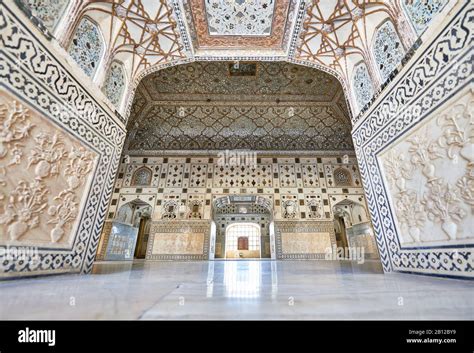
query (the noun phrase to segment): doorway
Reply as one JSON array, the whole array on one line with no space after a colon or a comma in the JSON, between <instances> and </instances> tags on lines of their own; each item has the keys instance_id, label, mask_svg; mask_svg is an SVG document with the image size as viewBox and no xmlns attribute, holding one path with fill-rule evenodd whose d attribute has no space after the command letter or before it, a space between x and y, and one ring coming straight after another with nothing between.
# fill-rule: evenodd
<instances>
[{"instance_id":1,"label":"doorway","mask_svg":"<svg viewBox=\"0 0 474 353\"><path fill-rule=\"evenodd\" d=\"M243 258L247 259L252 258L261 258L261 233L259 225L254 223L233 223L228 226L225 233L225 259L231 259Z\"/></svg>"}]
</instances>

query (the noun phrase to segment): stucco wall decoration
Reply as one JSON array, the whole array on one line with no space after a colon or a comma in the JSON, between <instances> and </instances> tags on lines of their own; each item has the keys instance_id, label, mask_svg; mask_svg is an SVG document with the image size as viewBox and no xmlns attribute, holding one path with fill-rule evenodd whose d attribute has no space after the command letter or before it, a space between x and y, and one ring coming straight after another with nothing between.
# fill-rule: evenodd
<instances>
[{"instance_id":1,"label":"stucco wall decoration","mask_svg":"<svg viewBox=\"0 0 474 353\"><path fill-rule=\"evenodd\" d=\"M115 117L105 110L74 77L56 53L51 51L44 43L41 33L34 28L29 30L27 18L20 13L14 13L5 2L0 2L0 84L2 89L0 119L1 152L0 219L1 239L0 269L3 276L14 276L61 272L87 272L91 270L113 183L125 135L124 126L117 121ZM18 257L8 252L13 245L18 249L35 249Z\"/></svg>"},{"instance_id":2,"label":"stucco wall decoration","mask_svg":"<svg viewBox=\"0 0 474 353\"><path fill-rule=\"evenodd\" d=\"M472 91L474 50L472 46L474 27L474 4L462 1L453 18L440 27L440 32L431 42L422 47L393 84L368 112L354 130L353 135L367 198L376 234L382 262L386 271L397 271L454 276L473 276L473 249L472 227L467 225L472 222L472 116L473 110Z\"/></svg>"}]
</instances>

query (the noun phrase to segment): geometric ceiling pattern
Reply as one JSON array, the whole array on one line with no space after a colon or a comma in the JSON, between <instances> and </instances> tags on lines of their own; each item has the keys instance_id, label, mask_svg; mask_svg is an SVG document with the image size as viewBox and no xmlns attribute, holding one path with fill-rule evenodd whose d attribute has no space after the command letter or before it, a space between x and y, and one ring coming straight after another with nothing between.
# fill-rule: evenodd
<instances>
[{"instance_id":1,"label":"geometric ceiling pattern","mask_svg":"<svg viewBox=\"0 0 474 353\"><path fill-rule=\"evenodd\" d=\"M234 0L229 1L213 0L205 0L205 6L207 17L207 22L210 35L224 35L261 36L270 35L274 12L275 0L250 1Z\"/></svg>"},{"instance_id":2,"label":"geometric ceiling pattern","mask_svg":"<svg viewBox=\"0 0 474 353\"><path fill-rule=\"evenodd\" d=\"M183 3L189 22L189 26L193 47L198 51L213 49L221 49L232 48L236 49L253 48L259 48L283 50L291 25L291 16L296 2L291 2L293 6L290 9L290 0L263 0L259 1L251 0L231 0L227 1L215 0L188 0Z\"/></svg>"},{"instance_id":3,"label":"geometric ceiling pattern","mask_svg":"<svg viewBox=\"0 0 474 353\"><path fill-rule=\"evenodd\" d=\"M351 81L356 67L362 62L366 65L368 74L375 92L382 86L388 73L380 74L380 63L375 62L373 52L375 34L383 24L389 21L395 30L400 42L396 44L404 55L428 27L434 17L446 7L451 8L457 2L445 0L274 0L102 0L67 1L19 0L24 6L32 9L31 14L51 32L61 46L68 49L80 21L85 16L99 27L106 46L106 52L98 66L97 74L91 78L102 89L107 71L113 61L122 62L126 75L127 85L123 99L125 103L120 105L120 113L128 118L135 91L142 79L153 72L172 66L198 61L283 61L311 67L330 73L341 82L350 109L351 117L355 119L360 109L356 103L356 96ZM397 55L391 68L399 64Z\"/></svg>"},{"instance_id":4,"label":"geometric ceiling pattern","mask_svg":"<svg viewBox=\"0 0 474 353\"><path fill-rule=\"evenodd\" d=\"M138 88L129 123L129 139L126 144L129 154L163 150L212 150L235 149L269 150L352 150L351 125L341 85L333 76L319 70L281 62L256 63L256 73L252 76L232 75L232 62L195 62L190 64L176 66L153 73L142 80Z\"/></svg>"}]
</instances>

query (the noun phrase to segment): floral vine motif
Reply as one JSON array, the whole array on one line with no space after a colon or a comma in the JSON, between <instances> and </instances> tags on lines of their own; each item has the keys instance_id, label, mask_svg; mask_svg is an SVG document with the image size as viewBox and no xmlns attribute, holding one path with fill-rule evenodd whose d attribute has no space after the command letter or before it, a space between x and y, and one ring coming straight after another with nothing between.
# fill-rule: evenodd
<instances>
[{"instance_id":1,"label":"floral vine motif","mask_svg":"<svg viewBox=\"0 0 474 353\"><path fill-rule=\"evenodd\" d=\"M469 163L466 171L465 175L458 180L456 185L458 186L460 191L460 195L467 204L474 210L474 163Z\"/></svg>"},{"instance_id":2,"label":"floral vine motif","mask_svg":"<svg viewBox=\"0 0 474 353\"><path fill-rule=\"evenodd\" d=\"M84 181L84 177L92 170L94 157L92 153L87 151L82 147L72 149L69 155L69 161L65 169L64 173L67 178L67 182L70 189L71 190L75 189L81 185Z\"/></svg>"},{"instance_id":3,"label":"floral vine motif","mask_svg":"<svg viewBox=\"0 0 474 353\"><path fill-rule=\"evenodd\" d=\"M435 175L435 165L431 161L438 158L443 157L442 153L439 149L439 147L436 143L429 141L425 135L419 134L421 135L416 135L412 138L407 141L413 145L409 148L409 152L413 155L411 157L411 161L415 166L420 165L423 167L422 170L423 175L428 179L428 182L436 180Z\"/></svg>"},{"instance_id":4,"label":"floral vine motif","mask_svg":"<svg viewBox=\"0 0 474 353\"><path fill-rule=\"evenodd\" d=\"M48 215L52 217L46 224L55 224L55 227L51 230L50 234L51 240L53 243L57 242L64 236L65 232L64 228L68 222L72 221L76 218L78 210L77 207L76 195L70 190L67 190L62 192L52 200L57 201L57 205L50 206L48 210Z\"/></svg>"},{"instance_id":5,"label":"floral vine motif","mask_svg":"<svg viewBox=\"0 0 474 353\"><path fill-rule=\"evenodd\" d=\"M416 192L411 190L411 191L400 193L398 198L396 202L396 212L400 222L402 226L406 226L408 230L409 235L417 242L421 241L420 235L421 233L421 229L424 227L427 217L424 207L419 203L418 196Z\"/></svg>"},{"instance_id":6,"label":"floral vine motif","mask_svg":"<svg viewBox=\"0 0 474 353\"><path fill-rule=\"evenodd\" d=\"M45 197L48 191L44 185L39 179L29 183L23 180L19 182L17 187L10 193L7 204L4 207L4 213L0 215L0 224L8 224L7 232L11 240L16 240L25 234L28 230L36 227L39 223L39 216L41 212L47 205L47 201Z\"/></svg>"},{"instance_id":7,"label":"floral vine motif","mask_svg":"<svg viewBox=\"0 0 474 353\"><path fill-rule=\"evenodd\" d=\"M52 135L42 132L35 136L36 145L33 150L28 160L28 168L32 165L36 165L35 170L35 174L37 178L41 179L49 176L53 176L59 174L60 160L66 156L66 152L63 144L61 136L56 134Z\"/></svg>"},{"instance_id":8,"label":"floral vine motif","mask_svg":"<svg viewBox=\"0 0 474 353\"><path fill-rule=\"evenodd\" d=\"M12 148L14 142L22 140L29 136L29 132L35 125L30 122L28 109L14 101L12 106L8 106L4 104L0 105L0 159L4 158Z\"/></svg>"},{"instance_id":9,"label":"floral vine motif","mask_svg":"<svg viewBox=\"0 0 474 353\"><path fill-rule=\"evenodd\" d=\"M413 166L406 161L404 153L399 153L395 151L391 151L388 155L385 161L384 165L387 171L387 175L389 183L396 186L400 192L404 192L406 189L406 181L412 179L413 175Z\"/></svg>"},{"instance_id":10,"label":"floral vine motif","mask_svg":"<svg viewBox=\"0 0 474 353\"><path fill-rule=\"evenodd\" d=\"M468 120L472 124L472 113L470 113L468 107L460 104L455 106L451 111L449 115L445 114L441 115L437 120L438 124L445 128L443 135L438 140L439 145L444 148L448 148L447 154L450 159L455 159L457 156L455 150L459 149L459 155L468 161L468 163L474 163L474 147L472 141L474 138L474 131L472 128L468 130L460 127L459 121L464 118Z\"/></svg>"},{"instance_id":11,"label":"floral vine motif","mask_svg":"<svg viewBox=\"0 0 474 353\"><path fill-rule=\"evenodd\" d=\"M461 208L458 204L460 200L458 193L449 183L446 183L441 179L429 184L430 188L429 192L424 194L422 202L427 210L429 219L435 222L441 222L442 229L449 237L452 240L456 239L458 227L456 222L460 222L466 215L465 210Z\"/></svg>"}]
</instances>

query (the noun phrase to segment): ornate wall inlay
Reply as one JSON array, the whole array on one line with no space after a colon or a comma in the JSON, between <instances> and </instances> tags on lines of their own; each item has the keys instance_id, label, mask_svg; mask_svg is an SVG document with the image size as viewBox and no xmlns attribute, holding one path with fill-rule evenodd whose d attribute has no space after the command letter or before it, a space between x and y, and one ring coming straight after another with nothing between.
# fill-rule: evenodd
<instances>
[{"instance_id":1,"label":"ornate wall inlay","mask_svg":"<svg viewBox=\"0 0 474 353\"><path fill-rule=\"evenodd\" d=\"M444 26L438 36L424 46L418 56L413 59L393 87L378 99L377 103L354 130L353 135L367 198L381 258L385 270L405 271L454 276L473 276L474 263L471 226L465 226L472 218L472 207L470 203L472 151L472 94L470 86L474 77L473 68L473 16L474 6L471 2L462 3L451 19Z\"/></svg>"},{"instance_id":2,"label":"ornate wall inlay","mask_svg":"<svg viewBox=\"0 0 474 353\"><path fill-rule=\"evenodd\" d=\"M28 29L29 24L21 14L11 10L11 3L0 2L0 9L0 68L0 79L3 87L1 121L1 165L7 168L0 176L2 180L1 191L3 198L0 202L2 223L0 227L1 240L0 270L3 276L12 276L64 272L88 272L92 267L115 176L125 132L124 126L101 105L67 70L63 62L59 63L56 58L58 54L46 42L35 37L38 32ZM27 253L25 257L8 256L6 244L14 244L20 250L37 246L38 253ZM16 109L15 118L10 115Z\"/></svg>"},{"instance_id":3,"label":"ornate wall inlay","mask_svg":"<svg viewBox=\"0 0 474 353\"><path fill-rule=\"evenodd\" d=\"M88 77L93 77L101 61L105 49L105 45L103 37L98 26L85 16L79 24L76 30L68 49L69 54L84 72Z\"/></svg>"},{"instance_id":4,"label":"ornate wall inlay","mask_svg":"<svg viewBox=\"0 0 474 353\"><path fill-rule=\"evenodd\" d=\"M210 223L213 219L216 223L215 257L223 257L225 246L223 236L227 225L237 222L247 222L259 224L261 228L262 257L270 257L273 245L268 228L271 220L291 224L286 228L287 240L292 239L293 233L302 233L301 237L295 234L301 250L306 242L320 250L322 245L334 237L329 230L321 230L320 223L333 224L333 206L351 202L364 212L350 211L352 216L349 226L368 221L365 201L356 162L353 156L287 157L260 157L256 166L235 166L221 165L216 155L196 156L191 153L183 157L170 154L166 157L136 156L124 158L119 170L108 215L109 220L119 220L123 208L132 202L146 202L153 206L152 219L159 227L160 239L155 252L167 249L176 254L152 254L150 249L148 259L204 259L197 255L180 253L174 246L173 239L186 249L195 249L196 239L191 234L203 232L188 227L190 221L201 220ZM161 169L153 178L153 186L136 187L128 182L136 171L144 167L154 170L157 166ZM307 259L325 257L322 252L312 253L300 252L294 255L282 253L282 259ZM336 185L334 172L342 168L351 177L344 178L344 185ZM169 229L169 233L175 232L188 234L180 238L169 235L163 236L163 229ZM313 242L312 235L307 233L326 233Z\"/></svg>"},{"instance_id":5,"label":"ornate wall inlay","mask_svg":"<svg viewBox=\"0 0 474 353\"><path fill-rule=\"evenodd\" d=\"M472 121L474 110L474 95L470 92L462 98L450 104L450 107L429 117L414 131L403 137L401 141L386 151L380 158L383 162L385 173L388 181L391 198L394 205L401 237L400 242L402 246L412 245L442 245L450 243L464 243L470 238L474 238L471 228L474 207L474 142Z\"/></svg>"},{"instance_id":6,"label":"ornate wall inlay","mask_svg":"<svg viewBox=\"0 0 474 353\"><path fill-rule=\"evenodd\" d=\"M107 97L111 102L117 109L119 108L123 97L126 81L126 77L123 65L115 60L111 65L108 70L103 88L103 91Z\"/></svg>"},{"instance_id":7,"label":"ornate wall inlay","mask_svg":"<svg viewBox=\"0 0 474 353\"><path fill-rule=\"evenodd\" d=\"M241 148L259 150L348 150L352 148L349 119L345 102L341 104L342 88L335 78L320 71L285 63L258 63L257 77L229 77L228 63L203 63L197 62L160 71L145 78L138 89L136 113L129 120L131 132L127 147L129 151L224 149Z\"/></svg>"},{"instance_id":8,"label":"ornate wall inlay","mask_svg":"<svg viewBox=\"0 0 474 353\"><path fill-rule=\"evenodd\" d=\"M355 68L352 80L352 88L354 92L359 110L363 108L372 98L374 94L374 90L372 81L368 72L367 67L363 62Z\"/></svg>"},{"instance_id":9,"label":"ornate wall inlay","mask_svg":"<svg viewBox=\"0 0 474 353\"><path fill-rule=\"evenodd\" d=\"M441 11L448 2L448 0L413 0L409 1L401 1L407 13L409 18L417 33L420 34L425 30L432 19L437 13Z\"/></svg>"},{"instance_id":10,"label":"ornate wall inlay","mask_svg":"<svg viewBox=\"0 0 474 353\"><path fill-rule=\"evenodd\" d=\"M393 25L390 21L387 21L379 28L375 34L375 39L373 45L373 49L374 57L383 81L387 80L391 73L399 64L404 56L405 51Z\"/></svg>"},{"instance_id":11,"label":"ornate wall inlay","mask_svg":"<svg viewBox=\"0 0 474 353\"><path fill-rule=\"evenodd\" d=\"M45 27L52 33L60 20L69 3L69 0L21 0L22 3L28 7L31 11L33 15L40 19Z\"/></svg>"},{"instance_id":12,"label":"ornate wall inlay","mask_svg":"<svg viewBox=\"0 0 474 353\"><path fill-rule=\"evenodd\" d=\"M290 0L265 0L261 1L247 0L224 1L214 0L187 0L185 3L192 32L192 36L196 49L211 48L266 48L283 49L285 32L287 25L287 18L289 14Z\"/></svg>"}]
</instances>

